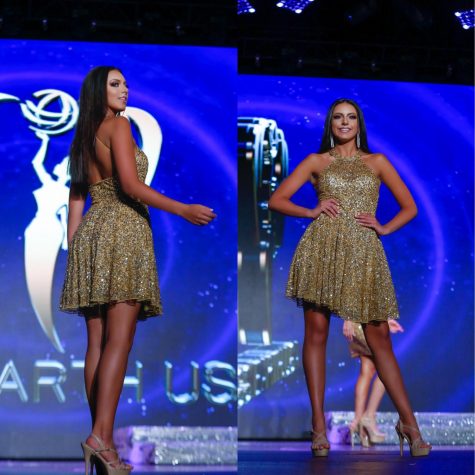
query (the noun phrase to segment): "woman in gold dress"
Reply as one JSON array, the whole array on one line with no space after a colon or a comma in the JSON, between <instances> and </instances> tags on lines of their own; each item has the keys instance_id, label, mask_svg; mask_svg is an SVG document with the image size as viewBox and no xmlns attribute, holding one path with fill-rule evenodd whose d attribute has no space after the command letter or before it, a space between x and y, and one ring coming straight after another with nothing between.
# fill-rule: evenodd
<instances>
[{"instance_id":1,"label":"woman in gold dress","mask_svg":"<svg viewBox=\"0 0 475 475\"><path fill-rule=\"evenodd\" d=\"M401 453L403 440L407 439L413 456L427 455L431 448L422 438L408 398L398 364L392 349L387 320L398 318L398 310L392 281L380 237L394 232L416 216L417 209L411 193L387 158L382 154L369 152L364 120L361 110L353 100L342 99L334 102L327 113L320 151L309 155L276 190L269 202L270 209L292 216L309 218L313 220L306 230L296 249L290 270L286 295L302 306L304 311L305 333L303 348L303 363L312 409L312 451L315 456L326 456L330 447L326 435L324 412L325 354L331 314L362 324L365 337L373 354L377 371L400 416L396 429L400 439ZM387 185L400 206L400 211L383 226L375 217L381 181ZM291 197L309 180L315 186L318 196L318 205L312 209L292 203Z\"/></svg>"},{"instance_id":2,"label":"woman in gold dress","mask_svg":"<svg viewBox=\"0 0 475 475\"><path fill-rule=\"evenodd\" d=\"M373 355L366 341L362 325L349 320L345 320L343 326L343 334L348 340L351 357L360 359L360 369L357 381L355 387L355 403L354 418L349 425L350 439L352 447L354 445L355 435L358 434L362 446L368 447L372 444L383 443L386 435L379 430L376 423L376 413L383 397L385 393L385 388L376 372ZM395 319L390 319L388 322L390 332L395 333L404 331L401 325Z\"/></svg>"},{"instance_id":3,"label":"woman in gold dress","mask_svg":"<svg viewBox=\"0 0 475 475\"><path fill-rule=\"evenodd\" d=\"M216 216L210 208L197 204L185 204L166 197L144 183L148 166L147 156L135 145L128 119L119 114L127 108L128 86L120 70L114 67L101 66L91 70L83 82L80 97L80 112L70 155L71 186L69 200L68 231L68 260L60 307L63 311L79 313L85 317L88 337L84 371L87 396L92 419L92 432L83 444L87 474L91 463L98 463L110 474L128 474L132 467L119 459L113 443L113 430L115 415L138 319L144 319L162 313L150 221L147 205L178 215L196 225L206 225ZM83 216L85 200L89 192L93 203L87 213Z\"/></svg>"}]
</instances>

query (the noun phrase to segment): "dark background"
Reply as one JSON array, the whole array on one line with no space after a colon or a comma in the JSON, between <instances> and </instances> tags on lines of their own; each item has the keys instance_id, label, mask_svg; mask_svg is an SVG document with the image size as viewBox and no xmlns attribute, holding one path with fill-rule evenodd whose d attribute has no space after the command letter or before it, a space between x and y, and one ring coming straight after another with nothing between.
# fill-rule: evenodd
<instances>
[{"instance_id":1,"label":"dark background","mask_svg":"<svg viewBox=\"0 0 475 475\"><path fill-rule=\"evenodd\" d=\"M317 0L311 4L300 14L275 6L277 2L269 0L249 0L256 10L254 14L243 14L238 17L239 45L239 72L247 74L300 75L322 77L376 79L464 84L473 84L473 28L465 31L453 12L473 8L473 1L392 0Z\"/></svg>"}]
</instances>

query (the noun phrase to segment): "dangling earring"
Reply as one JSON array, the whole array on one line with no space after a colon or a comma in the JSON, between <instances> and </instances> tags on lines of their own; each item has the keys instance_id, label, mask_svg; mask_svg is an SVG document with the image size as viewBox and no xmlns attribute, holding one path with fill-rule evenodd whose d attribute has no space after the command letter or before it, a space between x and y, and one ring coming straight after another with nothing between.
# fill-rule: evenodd
<instances>
[{"instance_id":1,"label":"dangling earring","mask_svg":"<svg viewBox=\"0 0 475 475\"><path fill-rule=\"evenodd\" d=\"M360 134L358 131L356 138L356 145L359 150L360 148Z\"/></svg>"},{"instance_id":2,"label":"dangling earring","mask_svg":"<svg viewBox=\"0 0 475 475\"><path fill-rule=\"evenodd\" d=\"M334 148L334 141L333 136L334 135L330 134L330 144L331 148Z\"/></svg>"}]
</instances>

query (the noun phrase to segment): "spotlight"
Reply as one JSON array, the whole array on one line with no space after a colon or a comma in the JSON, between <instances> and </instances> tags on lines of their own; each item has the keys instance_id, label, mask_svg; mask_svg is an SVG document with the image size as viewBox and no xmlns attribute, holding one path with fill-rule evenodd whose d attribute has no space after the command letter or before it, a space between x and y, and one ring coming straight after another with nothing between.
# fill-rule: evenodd
<instances>
[{"instance_id":1,"label":"spotlight","mask_svg":"<svg viewBox=\"0 0 475 475\"><path fill-rule=\"evenodd\" d=\"M470 9L472 10L458 11L454 13L460 22L462 26L462 28L467 30L474 27L475 21L475 9Z\"/></svg>"},{"instance_id":2,"label":"spotlight","mask_svg":"<svg viewBox=\"0 0 475 475\"><path fill-rule=\"evenodd\" d=\"M248 0L238 0L238 15L240 14L251 13L255 13L255 9L250 3Z\"/></svg>"},{"instance_id":3,"label":"spotlight","mask_svg":"<svg viewBox=\"0 0 475 475\"><path fill-rule=\"evenodd\" d=\"M281 0L276 3L276 7L288 9L292 11L297 14L300 14L309 4L313 3L314 0Z\"/></svg>"}]
</instances>

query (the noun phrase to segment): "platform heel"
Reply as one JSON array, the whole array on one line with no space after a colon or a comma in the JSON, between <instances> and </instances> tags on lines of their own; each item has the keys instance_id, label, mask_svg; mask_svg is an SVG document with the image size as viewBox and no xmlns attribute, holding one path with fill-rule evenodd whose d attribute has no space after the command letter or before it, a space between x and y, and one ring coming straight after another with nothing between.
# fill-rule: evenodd
<instances>
[{"instance_id":1,"label":"platform heel","mask_svg":"<svg viewBox=\"0 0 475 475\"><path fill-rule=\"evenodd\" d=\"M95 453L94 449L84 442L82 442L81 445L83 451L85 464L85 475L92 475L94 466L94 462L93 458Z\"/></svg>"},{"instance_id":2,"label":"platform heel","mask_svg":"<svg viewBox=\"0 0 475 475\"><path fill-rule=\"evenodd\" d=\"M428 446L424 447L422 445L427 443L422 439L419 429L416 427L405 425L399 419L395 429L399 438L400 448L400 455L403 456L403 449L404 439L406 439L408 443L410 450L411 456L415 457L426 456L431 452L432 446ZM411 441L405 430L410 430L418 434L418 437Z\"/></svg>"}]
</instances>

